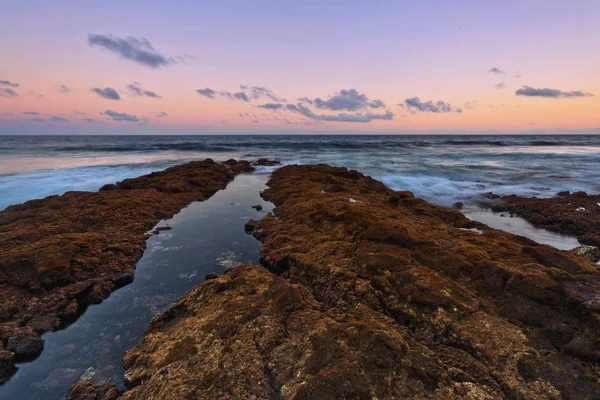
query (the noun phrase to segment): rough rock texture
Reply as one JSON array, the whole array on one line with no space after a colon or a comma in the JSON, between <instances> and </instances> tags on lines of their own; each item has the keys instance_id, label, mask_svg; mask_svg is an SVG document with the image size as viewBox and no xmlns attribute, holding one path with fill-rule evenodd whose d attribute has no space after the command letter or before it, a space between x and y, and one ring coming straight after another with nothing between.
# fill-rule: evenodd
<instances>
[{"instance_id":1,"label":"rough rock texture","mask_svg":"<svg viewBox=\"0 0 600 400\"><path fill-rule=\"evenodd\" d=\"M600 246L600 195L589 195L584 192L559 192L555 197L549 198L524 197L513 195L500 197L489 193L488 198L496 199L502 201L493 205L492 209L496 211L507 211L517 215L540 227L557 232L576 236L583 245Z\"/></svg>"},{"instance_id":2,"label":"rough rock texture","mask_svg":"<svg viewBox=\"0 0 600 400\"><path fill-rule=\"evenodd\" d=\"M579 246L574 248L570 250L571 252L587 259L593 262L596 262L600 260L600 248L593 246L587 246Z\"/></svg>"},{"instance_id":3,"label":"rough rock texture","mask_svg":"<svg viewBox=\"0 0 600 400\"><path fill-rule=\"evenodd\" d=\"M577 256L468 220L460 212L433 206L407 192L395 192L355 171L321 165L284 167L274 172L263 198L276 204L275 213L245 227L264 243L260 258L273 273L251 265L237 266L189 291L178 303L153 319L141 343L124 355L128 399L207 398L302 399L600 399L600 293L600 275L597 266Z\"/></svg>"},{"instance_id":4,"label":"rough rock texture","mask_svg":"<svg viewBox=\"0 0 600 400\"><path fill-rule=\"evenodd\" d=\"M132 280L135 267L145 248L146 232L162 219L170 217L190 202L204 200L227 185L237 173L253 170L248 162L228 161L222 164L206 160L174 167L134 179L128 179L113 185L105 185L100 192L68 192L61 196L53 196L9 207L0 213L0 349L14 353L9 362L4 351L0 355L0 383L15 369L10 367L13 362L39 355L44 346L39 333L58 328L72 321L91 303L97 303L109 296L112 290Z\"/></svg>"},{"instance_id":5,"label":"rough rock texture","mask_svg":"<svg viewBox=\"0 0 600 400\"><path fill-rule=\"evenodd\" d=\"M106 383L98 383L90 379L83 379L72 385L66 395L65 400L116 400L121 395L117 388Z\"/></svg>"}]
</instances>

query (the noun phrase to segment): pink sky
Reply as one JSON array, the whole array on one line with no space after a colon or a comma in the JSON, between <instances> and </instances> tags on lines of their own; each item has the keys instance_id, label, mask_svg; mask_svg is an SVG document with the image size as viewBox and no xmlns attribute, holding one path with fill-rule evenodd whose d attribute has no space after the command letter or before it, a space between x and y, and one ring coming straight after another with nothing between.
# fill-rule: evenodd
<instances>
[{"instance_id":1,"label":"pink sky","mask_svg":"<svg viewBox=\"0 0 600 400\"><path fill-rule=\"evenodd\" d=\"M291 5L268 1L210 3L183 1L169 3L107 1L93 7L74 1L8 1L0 6L0 134L234 133L257 132L444 132L599 131L600 114L600 1L508 1L493 5L475 0L446 5L436 1L412 2L313 2ZM245 102L218 92L251 94L251 86L267 87L276 97L260 96ZM157 93L161 98L135 95L127 86L139 81L141 89ZM120 100L106 99L93 90L111 88L119 94ZM138 51L165 61L158 65L135 58ZM154 48L136 46L130 38L145 38ZM215 99L198 94L197 89L214 89ZM267 103L282 105L277 111L257 107ZM373 100L382 100L383 107L371 107ZM69 88L68 94L57 91L62 84ZM408 100L418 97L421 108ZM301 104L307 112L294 110ZM355 89L350 96L341 91Z\"/></svg>"}]
</instances>

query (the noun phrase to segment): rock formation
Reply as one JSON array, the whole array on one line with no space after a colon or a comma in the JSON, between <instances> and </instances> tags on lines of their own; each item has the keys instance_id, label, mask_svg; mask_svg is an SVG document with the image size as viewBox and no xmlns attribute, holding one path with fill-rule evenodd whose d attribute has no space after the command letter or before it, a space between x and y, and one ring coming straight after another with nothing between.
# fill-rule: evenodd
<instances>
[{"instance_id":1,"label":"rock formation","mask_svg":"<svg viewBox=\"0 0 600 400\"><path fill-rule=\"evenodd\" d=\"M162 219L169 218L190 202L204 200L227 185L237 173L253 170L249 163L231 160L224 163L216 163L209 159L170 168L163 171L105 186L98 192L68 192L61 196L53 196L9 207L0 213L0 383L15 371L13 362L37 356L43 350L42 332L59 328L74 320L88 304L101 302L116 288L132 281L136 263L145 249L146 232Z\"/></svg>"},{"instance_id":2,"label":"rock formation","mask_svg":"<svg viewBox=\"0 0 600 400\"><path fill-rule=\"evenodd\" d=\"M559 192L555 197L547 198L525 197L514 195L500 197L489 193L488 198L500 200L491 207L495 211L508 211L527 220L536 226L564 234L576 236L582 244L600 247L600 195L589 195L584 192Z\"/></svg>"},{"instance_id":3,"label":"rock formation","mask_svg":"<svg viewBox=\"0 0 600 400\"><path fill-rule=\"evenodd\" d=\"M237 266L189 291L176 304L153 319L140 344L125 354L127 399L207 398L301 399L600 399L600 274L597 266L575 255L468 220L460 212L434 206L406 192L394 192L376 180L342 168L320 165L284 167L274 172L263 197L277 205L272 214L246 225L246 229L265 243L260 258L269 271L250 265Z\"/></svg>"}]
</instances>

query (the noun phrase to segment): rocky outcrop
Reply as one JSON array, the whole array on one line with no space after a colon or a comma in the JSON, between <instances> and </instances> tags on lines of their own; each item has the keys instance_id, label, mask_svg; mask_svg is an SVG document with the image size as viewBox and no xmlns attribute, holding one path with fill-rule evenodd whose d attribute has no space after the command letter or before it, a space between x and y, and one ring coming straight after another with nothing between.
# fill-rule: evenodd
<instances>
[{"instance_id":1,"label":"rocky outcrop","mask_svg":"<svg viewBox=\"0 0 600 400\"><path fill-rule=\"evenodd\" d=\"M532 223L533 225L564 234L576 236L580 243L593 246L600 246L600 195L589 195L584 192L559 192L555 197L547 198L525 197L514 195L500 197L489 193L487 197L497 200L492 206L493 211L507 211L523 218Z\"/></svg>"},{"instance_id":2,"label":"rocky outcrop","mask_svg":"<svg viewBox=\"0 0 600 400\"><path fill-rule=\"evenodd\" d=\"M146 232L162 219L170 217L192 201L202 201L224 187L234 178L235 174L253 169L248 162L229 161L224 163L216 163L209 159L170 168L163 171L105 186L98 192L68 192L61 196L53 196L9 207L0 213L0 383L14 371L14 362L38 356L44 346L39 334L45 331L57 329L73 321L89 304L101 302L116 288L132 281L137 260L142 256L145 246Z\"/></svg>"},{"instance_id":3,"label":"rocky outcrop","mask_svg":"<svg viewBox=\"0 0 600 400\"><path fill-rule=\"evenodd\" d=\"M321 165L284 167L274 172L263 197L277 205L273 213L245 227L264 243L260 258L271 272L252 265L237 266L191 290L179 302L152 320L141 343L124 355L128 399L205 398L300 399L585 399L600 398L600 274L597 266L577 256L468 220L460 212L431 205L407 192L394 192L379 182L354 171Z\"/></svg>"},{"instance_id":4,"label":"rocky outcrop","mask_svg":"<svg viewBox=\"0 0 600 400\"><path fill-rule=\"evenodd\" d=\"M117 400L121 394L117 388L106 383L99 383L88 378L79 381L72 385L65 396L65 400Z\"/></svg>"}]
</instances>

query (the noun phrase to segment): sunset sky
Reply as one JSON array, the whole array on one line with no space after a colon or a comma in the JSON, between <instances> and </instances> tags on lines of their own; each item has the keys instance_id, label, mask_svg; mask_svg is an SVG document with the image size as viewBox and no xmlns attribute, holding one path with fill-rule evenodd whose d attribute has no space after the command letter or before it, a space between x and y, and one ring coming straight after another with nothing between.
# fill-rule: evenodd
<instances>
[{"instance_id":1,"label":"sunset sky","mask_svg":"<svg viewBox=\"0 0 600 400\"><path fill-rule=\"evenodd\" d=\"M600 133L600 0L416 1L169 1L122 1L1 0L0 5L0 134L183 134L310 132L337 133L414 133L559 132L566 131Z\"/></svg>"}]
</instances>

